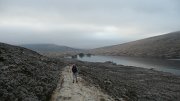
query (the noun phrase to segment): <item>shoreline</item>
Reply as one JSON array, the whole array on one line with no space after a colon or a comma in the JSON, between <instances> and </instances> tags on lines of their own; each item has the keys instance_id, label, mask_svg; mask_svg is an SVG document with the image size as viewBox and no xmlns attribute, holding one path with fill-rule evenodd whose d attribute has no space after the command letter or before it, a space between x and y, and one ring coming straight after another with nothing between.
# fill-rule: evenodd
<instances>
[{"instance_id":1,"label":"shoreline","mask_svg":"<svg viewBox=\"0 0 180 101\"><path fill-rule=\"evenodd\" d=\"M144 100L149 101L155 100L162 101L170 101L168 100L179 101L180 99L180 76L174 75L170 73L163 72L154 70L152 69L148 69L139 67L129 66L117 65L110 63L97 63L85 62L73 60L68 60L70 64L71 63L76 63L78 66L80 70L79 74L83 77L82 78L86 80L91 84L95 86L99 86L102 90L103 91L111 96L116 100L119 101L118 99L123 98L124 100L131 101L140 101Z\"/></svg>"},{"instance_id":2,"label":"shoreline","mask_svg":"<svg viewBox=\"0 0 180 101\"><path fill-rule=\"evenodd\" d=\"M111 62L115 64L120 65L131 66L144 68L158 70L156 71L168 72L176 75L180 75L180 67L179 69L180 64L179 62L174 60L160 59L148 58L134 57L118 56L110 56L96 55L91 56L93 57L86 56L82 57L79 56L78 55L76 59L81 61L88 62L100 62L102 63L107 62Z\"/></svg>"}]
</instances>

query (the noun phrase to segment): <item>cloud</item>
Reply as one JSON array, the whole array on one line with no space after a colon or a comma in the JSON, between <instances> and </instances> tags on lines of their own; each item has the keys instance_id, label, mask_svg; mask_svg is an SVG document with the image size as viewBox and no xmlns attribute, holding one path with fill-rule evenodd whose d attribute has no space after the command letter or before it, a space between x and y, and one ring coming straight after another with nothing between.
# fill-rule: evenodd
<instances>
[{"instance_id":1,"label":"cloud","mask_svg":"<svg viewBox=\"0 0 180 101\"><path fill-rule=\"evenodd\" d=\"M163 34L169 32L179 30L180 22L179 18L180 16L180 2L177 0L140 0L75 0L12 0L0 0L0 33L1 37L0 38L3 42L13 43L55 43L61 45L67 45L75 47L88 48L103 46L111 44L118 44L124 42L130 41L155 35Z\"/></svg>"}]
</instances>

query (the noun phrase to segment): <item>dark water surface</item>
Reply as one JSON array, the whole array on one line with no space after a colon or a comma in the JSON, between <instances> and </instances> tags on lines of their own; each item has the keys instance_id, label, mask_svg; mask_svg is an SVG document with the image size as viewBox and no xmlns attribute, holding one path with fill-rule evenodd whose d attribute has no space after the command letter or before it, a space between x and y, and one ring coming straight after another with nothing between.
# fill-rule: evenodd
<instances>
[{"instance_id":1,"label":"dark water surface","mask_svg":"<svg viewBox=\"0 0 180 101\"><path fill-rule=\"evenodd\" d=\"M104 62L109 61L113 62L117 64L120 64L128 66L133 66L147 68L149 69L152 68L159 71L169 72L177 75L180 75L180 61L179 59L175 60L171 59L173 60L156 59L139 58L134 57L130 57L116 56L93 56L95 55L89 56L86 55L82 56L78 56L75 58L82 61L95 62Z\"/></svg>"}]
</instances>

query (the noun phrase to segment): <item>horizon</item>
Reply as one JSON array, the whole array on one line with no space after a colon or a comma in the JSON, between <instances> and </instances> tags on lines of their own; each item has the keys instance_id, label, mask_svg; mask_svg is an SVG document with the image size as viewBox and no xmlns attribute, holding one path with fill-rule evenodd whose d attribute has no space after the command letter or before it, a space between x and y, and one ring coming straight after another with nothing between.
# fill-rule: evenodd
<instances>
[{"instance_id":1,"label":"horizon","mask_svg":"<svg viewBox=\"0 0 180 101\"><path fill-rule=\"evenodd\" d=\"M146 38L165 34L176 31L179 31L180 21L180 1L176 0L163 0L155 1L149 0L145 1L137 0L132 1L128 0L98 0L100 1L92 0L76 0L78 1L70 0L38 0L40 1L33 0L29 0L25 1L21 0L0 0L0 38L1 42L15 45L26 44L55 44L57 45L83 49L90 49L113 45L115 45L133 41Z\"/></svg>"},{"instance_id":2,"label":"horizon","mask_svg":"<svg viewBox=\"0 0 180 101\"><path fill-rule=\"evenodd\" d=\"M118 43L116 44L106 45L98 47L90 48L81 48L75 47L64 45L53 43L34 43L20 44L11 44L14 45L20 46L27 45L52 45L63 46L77 49L82 49L86 50L99 48L111 46L116 45L123 44L131 42L140 40L149 38L158 36L172 33L173 32L168 32L170 33L166 33L158 35L147 37L140 39L130 41L126 42ZM180 31L176 31L174 32L178 32Z\"/></svg>"}]
</instances>

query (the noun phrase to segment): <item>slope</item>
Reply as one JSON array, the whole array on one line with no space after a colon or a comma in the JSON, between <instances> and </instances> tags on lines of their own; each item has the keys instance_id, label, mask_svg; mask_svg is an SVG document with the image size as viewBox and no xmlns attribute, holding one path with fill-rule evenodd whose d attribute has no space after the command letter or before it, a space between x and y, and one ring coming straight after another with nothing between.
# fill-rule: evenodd
<instances>
[{"instance_id":1,"label":"slope","mask_svg":"<svg viewBox=\"0 0 180 101\"><path fill-rule=\"evenodd\" d=\"M122 44L111 46L99 48L91 50L90 49L91 53L98 54L108 55L125 56L135 56L142 57L159 58L180 58L180 31L176 32L174 32L163 35L152 37L140 40L135 41Z\"/></svg>"},{"instance_id":2,"label":"slope","mask_svg":"<svg viewBox=\"0 0 180 101\"><path fill-rule=\"evenodd\" d=\"M64 64L62 62L47 58L35 52L25 48L10 45L2 43L0 43L0 101L44 101L49 100L53 91L56 87L59 77L59 72L61 68Z\"/></svg>"},{"instance_id":3,"label":"slope","mask_svg":"<svg viewBox=\"0 0 180 101\"><path fill-rule=\"evenodd\" d=\"M65 46L61 46L53 44L25 44L23 45L19 45L21 46L35 51L40 52L59 52L74 51L79 51L82 49L77 49Z\"/></svg>"}]
</instances>

